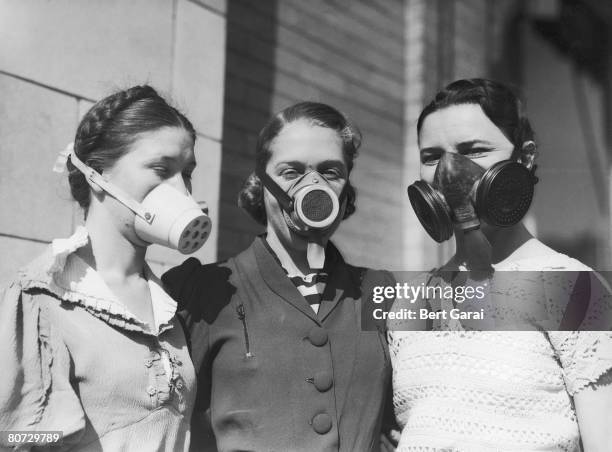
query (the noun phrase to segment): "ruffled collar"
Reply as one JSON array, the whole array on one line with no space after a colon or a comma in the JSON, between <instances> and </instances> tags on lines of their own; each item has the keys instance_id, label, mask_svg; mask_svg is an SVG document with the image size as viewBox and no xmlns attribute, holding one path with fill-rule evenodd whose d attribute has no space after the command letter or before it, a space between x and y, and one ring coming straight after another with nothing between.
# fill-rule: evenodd
<instances>
[{"instance_id":1,"label":"ruffled collar","mask_svg":"<svg viewBox=\"0 0 612 452\"><path fill-rule=\"evenodd\" d=\"M117 299L98 273L77 255L75 251L88 244L89 238L87 230L84 226L79 226L71 237L64 239L55 239L40 257L19 271L19 279L24 290L36 288L50 292L63 301L79 305L95 316L112 325L123 329L158 335L171 328L171 321L176 312L177 304L164 290L160 280L145 263L145 272L151 295L155 324L153 330L146 322L142 321L129 311L127 307Z\"/></svg>"}]
</instances>

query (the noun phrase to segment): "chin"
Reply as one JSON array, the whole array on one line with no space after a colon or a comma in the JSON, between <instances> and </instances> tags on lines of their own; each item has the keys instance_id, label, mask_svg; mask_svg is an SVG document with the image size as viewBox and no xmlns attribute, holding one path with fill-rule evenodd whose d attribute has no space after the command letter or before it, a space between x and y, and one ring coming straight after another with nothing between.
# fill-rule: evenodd
<instances>
[{"instance_id":1,"label":"chin","mask_svg":"<svg viewBox=\"0 0 612 452\"><path fill-rule=\"evenodd\" d=\"M147 247L152 244L145 241L140 238L136 233L133 225L126 224L126 230L124 235L130 243L136 247L143 248Z\"/></svg>"},{"instance_id":2,"label":"chin","mask_svg":"<svg viewBox=\"0 0 612 452\"><path fill-rule=\"evenodd\" d=\"M133 237L128 237L128 239L135 247L140 248L147 248L152 243L146 242L144 241L137 236Z\"/></svg>"}]
</instances>

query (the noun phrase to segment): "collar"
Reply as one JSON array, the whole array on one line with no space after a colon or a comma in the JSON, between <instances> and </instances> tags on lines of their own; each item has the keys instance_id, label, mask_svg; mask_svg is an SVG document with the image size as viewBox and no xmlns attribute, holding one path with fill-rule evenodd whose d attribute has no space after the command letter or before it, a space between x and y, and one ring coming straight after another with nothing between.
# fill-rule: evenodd
<instances>
[{"instance_id":1,"label":"collar","mask_svg":"<svg viewBox=\"0 0 612 452\"><path fill-rule=\"evenodd\" d=\"M345 295L346 288L354 286L355 282L349 280L350 276L345 262L336 247L329 241L326 247L326 263L323 271L328 272L328 280L322 296L322 301L320 309L316 314L308 303L288 277L282 266L269 246L263 236L258 236L253 243L252 248L259 272L265 283L272 291L318 323L322 322L331 312ZM249 266L249 262L244 262L245 266Z\"/></svg>"},{"instance_id":2,"label":"collar","mask_svg":"<svg viewBox=\"0 0 612 452\"><path fill-rule=\"evenodd\" d=\"M259 236L264 246L289 278L300 278L306 281L310 281L317 278L318 275L328 275L331 267L330 260L333 260L336 255L340 255L339 251L328 240L328 244L326 247L326 256L324 268L319 271L315 271L302 276L298 274L290 274L283 264L278 256L267 241L265 232ZM329 246L329 252L327 251Z\"/></svg>"},{"instance_id":3,"label":"collar","mask_svg":"<svg viewBox=\"0 0 612 452\"><path fill-rule=\"evenodd\" d=\"M75 251L89 243L89 236L85 226L79 226L70 238L54 240L41 256L19 271L18 278L24 290L33 289L41 289L51 293L63 301L81 306L93 315L113 326L128 330L158 335L170 328L172 319L176 312L177 303L164 291L162 283L145 262L144 269L150 291L155 322L154 329L139 319L129 311L127 307L116 298L97 271L76 255Z\"/></svg>"}]
</instances>

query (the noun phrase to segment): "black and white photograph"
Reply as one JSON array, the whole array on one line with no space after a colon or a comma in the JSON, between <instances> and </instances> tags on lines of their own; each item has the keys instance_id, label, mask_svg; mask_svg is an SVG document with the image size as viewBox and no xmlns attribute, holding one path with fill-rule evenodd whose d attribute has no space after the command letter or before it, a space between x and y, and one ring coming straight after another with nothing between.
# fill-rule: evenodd
<instances>
[{"instance_id":1,"label":"black and white photograph","mask_svg":"<svg viewBox=\"0 0 612 452\"><path fill-rule=\"evenodd\" d=\"M0 0L0 373L0 451L321 452L612 452L612 0Z\"/></svg>"}]
</instances>

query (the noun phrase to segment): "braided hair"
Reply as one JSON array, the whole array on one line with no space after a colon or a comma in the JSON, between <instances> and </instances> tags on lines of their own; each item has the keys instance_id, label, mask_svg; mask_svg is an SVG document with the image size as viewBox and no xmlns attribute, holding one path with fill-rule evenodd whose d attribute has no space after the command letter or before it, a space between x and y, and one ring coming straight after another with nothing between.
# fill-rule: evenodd
<instances>
[{"instance_id":1,"label":"braided hair","mask_svg":"<svg viewBox=\"0 0 612 452\"><path fill-rule=\"evenodd\" d=\"M132 87L115 93L97 102L85 115L79 124L74 142L74 151L77 157L90 167L101 173L113 166L116 161L127 152L128 148L143 133L157 130L164 127L180 127L187 131L195 143L196 135L193 125L183 114L169 104L149 85ZM73 198L86 210L90 203L90 189L85 177L69 160L67 165L69 184Z\"/></svg>"}]
</instances>

